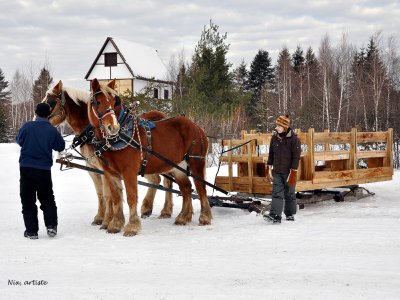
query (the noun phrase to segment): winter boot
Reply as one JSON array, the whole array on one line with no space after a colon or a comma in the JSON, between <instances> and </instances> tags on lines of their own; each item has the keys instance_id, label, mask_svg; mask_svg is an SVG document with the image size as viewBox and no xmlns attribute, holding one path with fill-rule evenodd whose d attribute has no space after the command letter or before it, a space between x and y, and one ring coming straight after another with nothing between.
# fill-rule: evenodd
<instances>
[{"instance_id":1,"label":"winter boot","mask_svg":"<svg viewBox=\"0 0 400 300\"><path fill-rule=\"evenodd\" d=\"M274 215L267 214L263 215L264 220L268 222L277 223L281 223L281 217Z\"/></svg>"},{"instance_id":2,"label":"winter boot","mask_svg":"<svg viewBox=\"0 0 400 300\"><path fill-rule=\"evenodd\" d=\"M48 226L47 229L47 233L49 237L55 237L57 234L57 226Z\"/></svg>"},{"instance_id":3,"label":"winter boot","mask_svg":"<svg viewBox=\"0 0 400 300\"><path fill-rule=\"evenodd\" d=\"M292 215L287 215L286 218L287 221L295 221L294 216Z\"/></svg>"},{"instance_id":4,"label":"winter boot","mask_svg":"<svg viewBox=\"0 0 400 300\"><path fill-rule=\"evenodd\" d=\"M38 239L38 234L36 233L30 233L26 231L24 233L24 237L31 239Z\"/></svg>"}]
</instances>

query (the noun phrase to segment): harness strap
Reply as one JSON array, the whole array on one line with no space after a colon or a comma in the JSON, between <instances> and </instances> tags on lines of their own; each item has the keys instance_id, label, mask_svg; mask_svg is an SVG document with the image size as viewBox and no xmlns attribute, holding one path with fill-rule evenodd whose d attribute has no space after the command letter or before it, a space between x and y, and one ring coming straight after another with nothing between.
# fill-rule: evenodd
<instances>
[{"instance_id":1,"label":"harness strap","mask_svg":"<svg viewBox=\"0 0 400 300\"><path fill-rule=\"evenodd\" d=\"M71 147L74 149L79 146L83 145L87 143L88 144L92 143L93 137L94 137L94 133L93 126L89 124L80 134L74 137L72 142Z\"/></svg>"},{"instance_id":2,"label":"harness strap","mask_svg":"<svg viewBox=\"0 0 400 300\"><path fill-rule=\"evenodd\" d=\"M151 139L151 132L148 120L143 120L142 123L146 133L147 144L147 148L151 150L152 150ZM151 154L147 151L146 150L145 156L142 162L139 173L142 177L144 176L146 167L147 167L149 155Z\"/></svg>"}]
</instances>

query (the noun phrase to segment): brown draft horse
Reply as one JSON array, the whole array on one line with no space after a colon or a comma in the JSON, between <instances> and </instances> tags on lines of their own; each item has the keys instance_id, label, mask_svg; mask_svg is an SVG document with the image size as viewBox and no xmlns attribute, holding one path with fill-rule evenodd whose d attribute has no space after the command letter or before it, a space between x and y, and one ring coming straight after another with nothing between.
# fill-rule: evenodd
<instances>
[{"instance_id":1,"label":"brown draft horse","mask_svg":"<svg viewBox=\"0 0 400 300\"><path fill-rule=\"evenodd\" d=\"M89 125L87 108L87 104L90 100L90 94L89 92L63 86L61 79L56 85L47 92L43 102L49 103L52 108L52 112L49 118L50 123L54 126L58 126L65 121L72 129L77 136ZM100 229L107 229L113 215L111 197L116 201L122 201L122 185L120 176L115 176L111 174L106 178L96 173L88 172L95 186L98 199L98 210L91 225L102 225ZM85 144L80 147L81 153L86 157L92 158L86 165L99 169L103 169L99 159L94 156L94 147L90 144ZM156 189L149 188L143 201L142 210L142 218L151 215L152 211L154 198L156 193ZM171 217L173 208L172 195L168 192L165 197L165 202L159 218L167 218ZM152 111L142 115L142 117L151 120L161 120L167 116L159 111ZM150 174L145 176L148 181L153 184L160 184L160 177L156 174L152 175ZM164 181L164 186L168 188L172 188L172 182L165 178Z\"/></svg>"},{"instance_id":2,"label":"brown draft horse","mask_svg":"<svg viewBox=\"0 0 400 300\"><path fill-rule=\"evenodd\" d=\"M153 151L184 168L188 166L193 175L204 180L206 167L205 159L208 148L208 140L203 130L189 119L183 116L179 116L155 122L155 126L151 131L151 146ZM143 152L132 147L127 147L121 150L104 152L102 156L108 162L110 169L121 175L124 180L127 196L127 202L130 210L129 221L124 229L124 236L136 235L141 230L141 224L137 213L138 189L137 177L141 164ZM115 80L110 81L107 85L101 83L95 78L91 83L91 88L93 95L92 99L88 106L88 113L90 122L95 129L95 133L98 138L108 138L117 134L120 128L116 119L119 109L116 103ZM193 213L191 194L191 183L186 173L180 171L153 155L149 155L146 172L150 174L168 172L173 173L182 194L183 200L182 209L175 220L175 224L184 225L191 221ZM206 225L211 224L212 215L207 196L204 182L194 179L195 186L201 203L201 211L199 219L199 225ZM115 197L113 204L114 216L109 225L116 229L123 224L124 220L116 212L120 211L121 202ZM131 137L144 147L148 147L145 130L139 124Z\"/></svg>"}]
</instances>

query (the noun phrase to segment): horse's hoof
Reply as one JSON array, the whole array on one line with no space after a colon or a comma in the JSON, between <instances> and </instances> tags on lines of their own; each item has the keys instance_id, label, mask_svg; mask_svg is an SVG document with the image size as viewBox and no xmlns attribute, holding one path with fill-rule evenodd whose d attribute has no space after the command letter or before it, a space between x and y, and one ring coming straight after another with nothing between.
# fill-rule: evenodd
<instances>
[{"instance_id":1,"label":"horse's hoof","mask_svg":"<svg viewBox=\"0 0 400 300\"><path fill-rule=\"evenodd\" d=\"M137 232L124 232L123 236L128 237L129 237L137 235Z\"/></svg>"},{"instance_id":2,"label":"horse's hoof","mask_svg":"<svg viewBox=\"0 0 400 300\"><path fill-rule=\"evenodd\" d=\"M94 226L101 225L103 221L104 220L96 220L96 219L90 224Z\"/></svg>"},{"instance_id":3,"label":"horse's hoof","mask_svg":"<svg viewBox=\"0 0 400 300\"><path fill-rule=\"evenodd\" d=\"M171 218L171 214L167 213L161 213L159 217L159 219L164 219Z\"/></svg>"},{"instance_id":4,"label":"horse's hoof","mask_svg":"<svg viewBox=\"0 0 400 300\"><path fill-rule=\"evenodd\" d=\"M114 234L120 232L120 229L116 228L108 228L107 231L107 233L113 233Z\"/></svg>"},{"instance_id":5,"label":"horse's hoof","mask_svg":"<svg viewBox=\"0 0 400 300\"><path fill-rule=\"evenodd\" d=\"M103 230L107 230L108 226L108 224L102 224L100 228L98 229Z\"/></svg>"},{"instance_id":6,"label":"horse's hoof","mask_svg":"<svg viewBox=\"0 0 400 300\"><path fill-rule=\"evenodd\" d=\"M141 216L142 220L143 219L147 218L151 216L152 212L145 212L147 213L143 213Z\"/></svg>"},{"instance_id":7,"label":"horse's hoof","mask_svg":"<svg viewBox=\"0 0 400 300\"><path fill-rule=\"evenodd\" d=\"M204 222L199 222L199 226L204 226L211 225L211 222L207 221L202 221Z\"/></svg>"},{"instance_id":8,"label":"horse's hoof","mask_svg":"<svg viewBox=\"0 0 400 300\"><path fill-rule=\"evenodd\" d=\"M131 223L127 223L127 224L124 229L124 233L123 235L127 237L134 236L138 234L140 231L141 229L140 220L137 216L135 219L135 222Z\"/></svg>"},{"instance_id":9,"label":"horse's hoof","mask_svg":"<svg viewBox=\"0 0 400 300\"><path fill-rule=\"evenodd\" d=\"M211 225L211 220L208 218L204 218L200 217L199 220L199 224L200 226Z\"/></svg>"},{"instance_id":10,"label":"horse's hoof","mask_svg":"<svg viewBox=\"0 0 400 300\"><path fill-rule=\"evenodd\" d=\"M187 224L187 222L185 220L181 219L175 219L174 225L178 225L183 226Z\"/></svg>"}]
</instances>

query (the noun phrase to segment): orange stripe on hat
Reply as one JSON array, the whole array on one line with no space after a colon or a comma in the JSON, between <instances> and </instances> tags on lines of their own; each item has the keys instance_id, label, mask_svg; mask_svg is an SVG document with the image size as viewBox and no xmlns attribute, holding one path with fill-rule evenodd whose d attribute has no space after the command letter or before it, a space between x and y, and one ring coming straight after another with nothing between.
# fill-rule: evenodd
<instances>
[{"instance_id":1,"label":"orange stripe on hat","mask_svg":"<svg viewBox=\"0 0 400 300\"><path fill-rule=\"evenodd\" d=\"M277 124L275 125L282 126L286 131L290 126L290 120L288 115L282 115L278 117L275 123Z\"/></svg>"}]
</instances>

